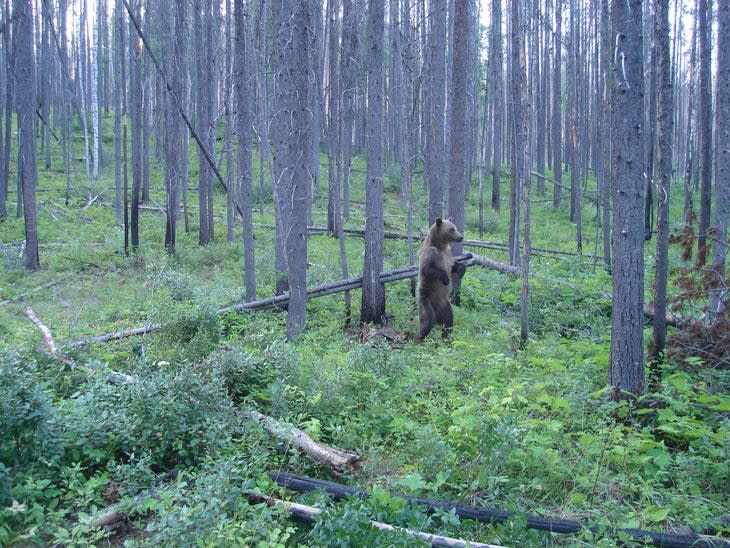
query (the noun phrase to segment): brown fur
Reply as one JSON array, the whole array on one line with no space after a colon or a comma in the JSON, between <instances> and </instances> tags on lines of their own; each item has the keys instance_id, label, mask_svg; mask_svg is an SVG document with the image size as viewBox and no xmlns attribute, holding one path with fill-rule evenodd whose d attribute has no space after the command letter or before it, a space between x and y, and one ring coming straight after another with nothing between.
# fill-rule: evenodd
<instances>
[{"instance_id":1,"label":"brown fur","mask_svg":"<svg viewBox=\"0 0 730 548\"><path fill-rule=\"evenodd\" d=\"M419 339L423 340L428 334L434 325L438 323L444 326L444 336L448 335L453 324L453 315L449 299L451 288L451 277L455 267L455 263L450 248L450 243L462 241L463 237L452 222L438 218L432 226L419 251L419 268L418 289L417 293L420 324Z\"/></svg>"}]
</instances>

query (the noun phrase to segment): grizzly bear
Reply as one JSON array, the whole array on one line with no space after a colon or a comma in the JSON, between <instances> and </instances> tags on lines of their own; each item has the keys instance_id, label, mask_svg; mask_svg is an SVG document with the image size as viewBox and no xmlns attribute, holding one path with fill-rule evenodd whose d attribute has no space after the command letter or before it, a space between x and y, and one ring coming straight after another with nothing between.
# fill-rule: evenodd
<instances>
[{"instance_id":1,"label":"grizzly bear","mask_svg":"<svg viewBox=\"0 0 730 548\"><path fill-rule=\"evenodd\" d=\"M420 324L419 340L423 340L431 330L435 323L443 325L443 337L447 337L453 325L453 315L449 299L451 288L451 276L453 271L463 276L464 267L455 263L450 248L451 242L459 242L464 239L451 221L437 218L431 227L419 252L418 288L417 293Z\"/></svg>"}]
</instances>

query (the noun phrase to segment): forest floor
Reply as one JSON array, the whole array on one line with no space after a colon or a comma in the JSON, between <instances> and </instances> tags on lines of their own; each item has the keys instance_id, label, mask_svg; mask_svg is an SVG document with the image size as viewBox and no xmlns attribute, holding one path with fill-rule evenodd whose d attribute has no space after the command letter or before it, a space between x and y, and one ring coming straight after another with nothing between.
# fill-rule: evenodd
<instances>
[{"instance_id":1,"label":"forest floor","mask_svg":"<svg viewBox=\"0 0 730 548\"><path fill-rule=\"evenodd\" d=\"M154 200L142 210L140 250L124 254L122 229L115 227L109 178L75 188L67 207L61 174L41 172L38 197L41 271L30 274L22 269L23 222L13 217L0 222L0 530L0 545L254 546L423 546L421 540L372 528L368 520L464 539L508 546L613 546L630 544L625 535L611 536L607 526L683 534L705 529L730 512L730 370L706 365L700 360L666 361L655 389L636 402L613 403L607 396L611 280L598 259L536 252L531 261L530 337L525 349L519 343L519 280L475 265L466 272L452 336L445 342L436 334L416 344L417 312L408 279L386 285L386 307L397 338L365 337L357 326L360 292L353 290L353 324L346 326L342 293L309 301L306 331L291 343L286 342L286 314L275 310L217 315L217 309L243 300L243 254L238 226L234 242L225 242L225 196L216 195L216 240L199 248L194 203L189 235L181 227L175 256L164 253L161 176L155 169L152 179ZM359 467L339 475L274 437L241 413L252 408L301 429L317 442L358 453ZM564 209L553 210L550 199L534 195L532 234L533 246L574 252L575 228ZM301 495L276 486L267 473L288 472L365 488L371 497L335 503L320 492ZM254 214L258 297L273 295L273 214L268 196L263 211ZM479 523L443 509L430 514L390 492L516 511L506 523ZM309 286L341 279L336 239L326 236L309 237ZM251 491L325 508L313 525L291 521L283 510L246 500ZM528 529L525 514L575 520L600 528L568 536ZM164 327L154 333L107 343L71 347L67 343L81 338L157 323ZM387 178L386 230L405 232L405 210L398 200L397 181ZM483 240L506 242L508 211L487 211ZM355 165L352 212L346 228L363 229L362 164ZM385 240L385 270L408 265L405 241ZM477 191L468 197L466 238L479 239ZM347 238L350 276L361 272L362 240ZM95 527L94 521L112 506L126 517L107 528ZM313 224L324 226L325 186L314 197ZM50 331L58 350L51 354L38 327L28 316L28 307ZM653 277L653 240L646 245L648 301ZM425 197L415 196L416 226L424 231ZM585 207L583 227L596 227L595 210ZM591 255L597 247L591 233L582 244ZM473 249L505 262L503 252ZM681 265L677 252L672 252L673 267Z\"/></svg>"}]
</instances>

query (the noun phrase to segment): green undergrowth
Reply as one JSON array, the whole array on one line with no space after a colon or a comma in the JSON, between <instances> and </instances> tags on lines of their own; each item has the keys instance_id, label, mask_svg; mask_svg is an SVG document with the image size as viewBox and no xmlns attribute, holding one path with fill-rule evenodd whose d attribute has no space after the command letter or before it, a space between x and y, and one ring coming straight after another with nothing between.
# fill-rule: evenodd
<instances>
[{"instance_id":1,"label":"green undergrowth","mask_svg":"<svg viewBox=\"0 0 730 548\"><path fill-rule=\"evenodd\" d=\"M179 234L175 256L163 252L164 216L145 209L142 247L126 256L107 195L87 208L88 192L77 187L67 208L63 203L63 183L44 173L40 200L41 272L24 273L18 257L23 223L10 218L0 224L0 322L0 546L419 546L423 543L401 533L379 532L368 524L373 519L400 527L509 546L613 546L631 544L625 539L584 533L567 537L527 529L523 513L573 519L593 525L682 532L701 529L730 511L730 372L691 361L690 367L664 364L657 386L637 402L611 403L606 391L610 328L610 276L589 258L538 254L531 262L530 339L524 349L519 342L519 281L478 266L465 275L453 335L444 342L438 330L421 345L413 341L418 316L408 280L387 284L388 323L400 336L394 342L377 337L364 340L357 325L360 293L352 291L353 313L348 325L341 293L309 301L306 332L286 343L286 314L280 311L216 314L217 309L244 299L241 244L224 242L222 221L215 242L199 248L195 231ZM363 458L357 470L336 476L244 416L251 407L301 429L318 442L358 452ZM366 488L370 497L334 503L321 493L298 494L282 490L268 478L269 471L285 471ZM450 500L514 511L519 515L504 524L475 523L443 510L430 514L391 493ZM572 252L574 234L565 212L536 196L533 244ZM273 294L273 216L268 202L264 213L254 213L259 297ZM323 235L309 238L309 286L341 279L337 240ZM321 507L325 511L309 525L289 520L282 509L247 500L250 491ZM164 327L148 335L88 346L65 345L76 339L158 322ZM405 216L397 200L397 181L388 180L388 230L405 230ZM385 241L385 269L405 266L409 254L403 241ZM507 212L488 213L484 240L504 241ZM60 350L50 355L37 328L25 314L28 305L51 330ZM113 506L128 517L107 530L93 527L93 520ZM350 276L361 272L362 240L347 239ZM476 190L471 190L466 235L477 239ZM347 228L362 228L363 205L355 202ZM324 225L322 189L315 201L314 225ZM226 218L222 194L217 195L217 220ZM595 226L595 212L586 208L584 226ZM482 250L486 255L505 261L503 253ZM357 184L352 197L362 200L362 184ZM359 160L354 173L361 183L363 166ZM156 184L152 194L161 203L161 188ZM584 248L594 249L589 235Z\"/></svg>"}]
</instances>

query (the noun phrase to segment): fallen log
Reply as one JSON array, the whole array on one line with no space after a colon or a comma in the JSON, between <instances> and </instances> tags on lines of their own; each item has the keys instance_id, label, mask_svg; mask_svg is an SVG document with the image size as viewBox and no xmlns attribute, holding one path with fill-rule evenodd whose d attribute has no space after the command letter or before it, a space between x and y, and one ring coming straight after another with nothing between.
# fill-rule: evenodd
<instances>
[{"instance_id":1,"label":"fallen log","mask_svg":"<svg viewBox=\"0 0 730 548\"><path fill-rule=\"evenodd\" d=\"M696 534L684 535L654 532L635 529L616 529L596 525L589 526L575 520L555 519L486 507L475 507L460 503L408 496L398 494L394 495L413 503L425 506L429 512L441 509L448 511L453 510L462 518L485 522L503 523L517 517L525 519L528 528L556 533L577 533L585 530L604 536L628 535L636 542L652 544L664 548L687 548L691 547L716 548L730 548L730 542L722 538ZM355 488L329 481L293 475L282 472L269 472L269 477L283 487L300 492L308 492L320 489L338 500L352 496L367 497L367 492L359 488Z\"/></svg>"},{"instance_id":2,"label":"fallen log","mask_svg":"<svg viewBox=\"0 0 730 548\"><path fill-rule=\"evenodd\" d=\"M255 410L236 412L240 417L249 420L254 420L261 424L263 428L273 436L291 444L314 460L339 473L356 470L361 457L356 453L325 445L315 441L303 431L290 424L280 422Z\"/></svg>"},{"instance_id":3,"label":"fallen log","mask_svg":"<svg viewBox=\"0 0 730 548\"><path fill-rule=\"evenodd\" d=\"M73 347L118 340L128 337L147 334L159 330L165 326L161 323L155 323L145 326L76 340L65 343L65 346ZM233 312L241 312L274 308L286 306L289 298L288 294L283 294L249 302L240 303L217 309L216 314L221 315ZM307 299L315 298L359 288L362 284L362 276L359 276L308 288L306 292ZM412 265L380 273L380 282L385 283L417 277L418 269L416 265ZM465 267L472 266L477 263L470 254L457 257L456 261ZM504 264L493 260L494 265L488 267L494 268ZM484 261L483 266L488 266Z\"/></svg>"},{"instance_id":4,"label":"fallen log","mask_svg":"<svg viewBox=\"0 0 730 548\"><path fill-rule=\"evenodd\" d=\"M519 267L511 265L498 261L494 260L478 254L471 254L475 264L500 271L500 272L516 276L520 276L522 271Z\"/></svg>"},{"instance_id":5,"label":"fallen log","mask_svg":"<svg viewBox=\"0 0 730 548\"><path fill-rule=\"evenodd\" d=\"M49 328L44 324L42 322L34 312L31 307L27 307L25 311L26 314L31 320L39 329L42 333L44 337L44 341L49 350L52 354L56 352L57 348L51 332Z\"/></svg>"},{"instance_id":6,"label":"fallen log","mask_svg":"<svg viewBox=\"0 0 730 548\"><path fill-rule=\"evenodd\" d=\"M395 526L370 519L369 524L380 530L405 533L406 535L424 540L434 547L451 548L503 548L499 546L471 541L467 541L447 536L437 535ZM270 506L282 507L295 519L309 523L322 513L321 509L303 504L277 499L259 493L249 492L245 494L250 503L264 503Z\"/></svg>"}]
</instances>

